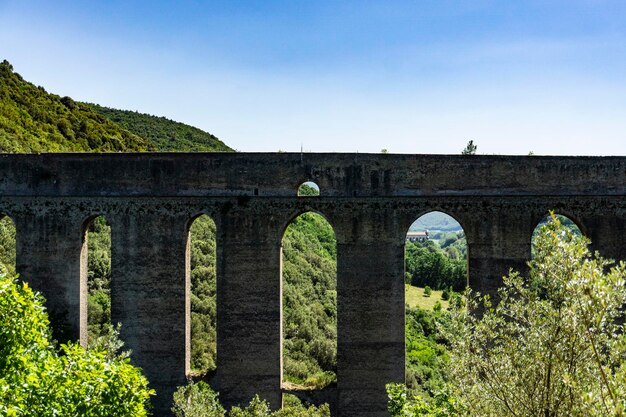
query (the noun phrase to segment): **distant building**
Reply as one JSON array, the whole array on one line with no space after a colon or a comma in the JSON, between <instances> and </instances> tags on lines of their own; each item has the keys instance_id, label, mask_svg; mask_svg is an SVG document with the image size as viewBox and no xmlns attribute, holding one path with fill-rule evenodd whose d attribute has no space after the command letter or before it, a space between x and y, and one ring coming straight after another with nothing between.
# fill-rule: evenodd
<instances>
[{"instance_id":1,"label":"distant building","mask_svg":"<svg viewBox=\"0 0 626 417\"><path fill-rule=\"evenodd\" d=\"M424 230L426 231L411 231L407 232L406 239L407 240L413 242L424 242L428 240L429 240L429 235L428 230Z\"/></svg>"}]
</instances>

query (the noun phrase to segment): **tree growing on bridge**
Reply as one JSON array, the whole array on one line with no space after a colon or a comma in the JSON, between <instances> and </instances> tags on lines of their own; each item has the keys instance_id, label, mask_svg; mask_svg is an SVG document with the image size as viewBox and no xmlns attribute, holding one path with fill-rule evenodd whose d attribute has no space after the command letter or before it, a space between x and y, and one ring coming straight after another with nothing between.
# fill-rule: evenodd
<instances>
[{"instance_id":1,"label":"tree growing on bridge","mask_svg":"<svg viewBox=\"0 0 626 417\"><path fill-rule=\"evenodd\" d=\"M474 144L473 140L470 140L465 147L462 152L462 155L475 155L477 150L477 145Z\"/></svg>"}]
</instances>

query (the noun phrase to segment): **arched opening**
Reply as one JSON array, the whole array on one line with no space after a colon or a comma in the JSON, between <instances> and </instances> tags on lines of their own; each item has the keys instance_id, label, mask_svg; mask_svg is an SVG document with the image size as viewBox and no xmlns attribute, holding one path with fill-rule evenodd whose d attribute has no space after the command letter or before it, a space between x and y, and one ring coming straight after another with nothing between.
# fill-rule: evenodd
<instances>
[{"instance_id":1,"label":"arched opening","mask_svg":"<svg viewBox=\"0 0 626 417\"><path fill-rule=\"evenodd\" d=\"M320 189L318 185L314 182L310 181L306 181L299 186L297 194L299 196L319 196L320 194Z\"/></svg>"},{"instance_id":2,"label":"arched opening","mask_svg":"<svg viewBox=\"0 0 626 417\"><path fill-rule=\"evenodd\" d=\"M87 345L92 346L96 344L101 345L106 343L106 339L112 335L111 316L111 296L110 291L111 285L111 228L104 216L98 216L89 220L85 227L83 245L83 266L81 270L85 276L88 291L87 310Z\"/></svg>"},{"instance_id":3,"label":"arched opening","mask_svg":"<svg viewBox=\"0 0 626 417\"><path fill-rule=\"evenodd\" d=\"M445 319L450 303L460 303L461 293L468 285L468 274L467 245L464 231L460 224L451 216L442 212L432 211L418 218L410 227L406 235L405 248L405 299L406 305L405 328L405 341L406 351L405 374L407 387L412 393L428 397L443 389L445 380L445 368L448 355L436 323Z\"/></svg>"},{"instance_id":4,"label":"arched opening","mask_svg":"<svg viewBox=\"0 0 626 417\"><path fill-rule=\"evenodd\" d=\"M216 224L209 216L204 214L194 219L189 228L188 241L188 275L190 283L190 370L191 376L199 376L215 371L217 354L216 335Z\"/></svg>"},{"instance_id":5,"label":"arched opening","mask_svg":"<svg viewBox=\"0 0 626 417\"><path fill-rule=\"evenodd\" d=\"M15 224L9 216L0 213L0 275L14 276L16 273L16 231Z\"/></svg>"},{"instance_id":6,"label":"arched opening","mask_svg":"<svg viewBox=\"0 0 626 417\"><path fill-rule=\"evenodd\" d=\"M583 234L577 224L570 218L564 215L560 214L555 214L553 219L552 215L547 215L541 219L533 231L531 242L531 251L533 258L535 253L536 247L536 238L543 227L553 221L558 220L560 224L570 231L573 235L578 236L582 236Z\"/></svg>"},{"instance_id":7,"label":"arched opening","mask_svg":"<svg viewBox=\"0 0 626 417\"><path fill-rule=\"evenodd\" d=\"M283 234L281 247L282 327L282 381L284 389L320 389L336 381L337 347L337 319L336 286L337 279L336 258L337 248L334 230L324 217L308 211L292 220Z\"/></svg>"}]
</instances>

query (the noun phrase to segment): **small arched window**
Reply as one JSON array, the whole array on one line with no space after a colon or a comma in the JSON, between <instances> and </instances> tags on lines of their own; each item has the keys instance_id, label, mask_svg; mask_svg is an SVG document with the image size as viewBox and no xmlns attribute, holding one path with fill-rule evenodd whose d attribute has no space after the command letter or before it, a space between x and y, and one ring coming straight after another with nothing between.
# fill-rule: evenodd
<instances>
[{"instance_id":1,"label":"small arched window","mask_svg":"<svg viewBox=\"0 0 626 417\"><path fill-rule=\"evenodd\" d=\"M298 189L297 195L300 196L319 196L320 194L320 189L318 185L314 182L310 181L308 181L301 184Z\"/></svg>"}]
</instances>

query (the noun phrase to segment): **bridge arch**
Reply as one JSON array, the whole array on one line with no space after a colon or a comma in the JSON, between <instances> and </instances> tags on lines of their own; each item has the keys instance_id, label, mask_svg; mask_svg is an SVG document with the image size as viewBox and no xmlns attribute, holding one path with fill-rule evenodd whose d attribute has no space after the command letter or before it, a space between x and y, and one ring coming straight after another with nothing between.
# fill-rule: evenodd
<instances>
[{"instance_id":1,"label":"bridge arch","mask_svg":"<svg viewBox=\"0 0 626 417\"><path fill-rule=\"evenodd\" d=\"M576 235L587 236L580 221L576 220L576 217L566 214L562 211L558 211L553 214L561 224ZM535 257L535 238L543 226L550 222L554 221L551 213L548 213L536 220L535 227L532 232L531 239L531 257Z\"/></svg>"},{"instance_id":2,"label":"bridge arch","mask_svg":"<svg viewBox=\"0 0 626 417\"><path fill-rule=\"evenodd\" d=\"M337 346L337 309L336 296L337 274L337 252L336 235L334 229L325 216L314 210L302 210L290 217L281 234L280 253L281 354L281 383L284 391L291 392L323 388L336 380ZM304 274L297 273L304 270Z\"/></svg>"},{"instance_id":3,"label":"bridge arch","mask_svg":"<svg viewBox=\"0 0 626 417\"><path fill-rule=\"evenodd\" d=\"M298 185L297 192L298 197L306 197L321 196L321 190L318 184L311 180L307 180L302 182Z\"/></svg>"},{"instance_id":4,"label":"bridge arch","mask_svg":"<svg viewBox=\"0 0 626 417\"><path fill-rule=\"evenodd\" d=\"M80 295L79 305L80 313L80 343L84 346L94 343L100 338L109 334L111 330L111 257L112 239L111 226L103 213L97 213L87 217L81 224L80 271L79 281Z\"/></svg>"},{"instance_id":5,"label":"bridge arch","mask_svg":"<svg viewBox=\"0 0 626 417\"><path fill-rule=\"evenodd\" d=\"M581 235L588 236L587 231L583 223L578 216L568 210L555 210L554 213L557 218L566 226L571 225L575 227ZM551 217L551 212L546 212L541 215L534 218L533 224L535 225L533 231L533 236L540 226L546 222L550 221Z\"/></svg>"},{"instance_id":6,"label":"bridge arch","mask_svg":"<svg viewBox=\"0 0 626 417\"><path fill-rule=\"evenodd\" d=\"M446 309L453 300L460 300L460 294L469 283L468 274L468 254L465 230L455 218L442 210L427 210L414 220L407 230L404 245L405 321L405 382L411 393L434 395L436 381L442 378L443 370L433 365L432 373L425 374L420 370L424 361L430 361L434 364L443 362L442 353L436 349L430 349L425 353L424 347L436 333L436 329L426 325L423 319L426 310L434 311L436 315L441 309Z\"/></svg>"},{"instance_id":7,"label":"bridge arch","mask_svg":"<svg viewBox=\"0 0 626 417\"><path fill-rule=\"evenodd\" d=\"M186 225L185 272L185 319L186 372L187 376L197 376L214 373L217 365L217 226L212 215L208 212L202 211L191 216Z\"/></svg>"}]
</instances>

